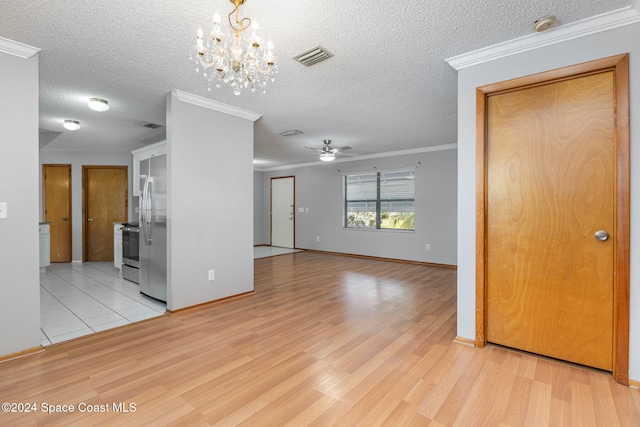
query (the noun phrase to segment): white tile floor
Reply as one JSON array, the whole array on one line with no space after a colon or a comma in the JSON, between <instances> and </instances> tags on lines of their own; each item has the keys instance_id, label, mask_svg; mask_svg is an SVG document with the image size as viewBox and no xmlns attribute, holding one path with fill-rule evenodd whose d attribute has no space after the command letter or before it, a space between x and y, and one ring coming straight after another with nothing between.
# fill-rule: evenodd
<instances>
[{"instance_id":1,"label":"white tile floor","mask_svg":"<svg viewBox=\"0 0 640 427\"><path fill-rule=\"evenodd\" d=\"M140 294L138 285L123 279L111 262L90 262L86 263L55 263L40 271L41 315L41 345L46 346L134 322L159 316L166 312L166 304ZM254 259L301 251L293 249L265 246L254 247Z\"/></svg>"},{"instance_id":2,"label":"white tile floor","mask_svg":"<svg viewBox=\"0 0 640 427\"><path fill-rule=\"evenodd\" d=\"M91 262L87 263L52 264L40 272L41 314L41 345L46 346L134 322L162 315L166 310L166 304L140 294L138 285L123 279L117 269L113 267L113 263L106 262L102 263Z\"/></svg>"}]
</instances>

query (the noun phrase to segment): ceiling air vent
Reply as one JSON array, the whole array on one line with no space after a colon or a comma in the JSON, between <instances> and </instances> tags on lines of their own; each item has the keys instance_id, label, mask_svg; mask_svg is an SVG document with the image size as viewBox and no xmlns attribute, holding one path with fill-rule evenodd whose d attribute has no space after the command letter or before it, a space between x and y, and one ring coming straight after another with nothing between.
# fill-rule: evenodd
<instances>
[{"instance_id":1,"label":"ceiling air vent","mask_svg":"<svg viewBox=\"0 0 640 427\"><path fill-rule=\"evenodd\" d=\"M317 46L296 56L292 58L305 66L310 66L329 58L333 56L332 54L320 46Z\"/></svg>"},{"instance_id":2,"label":"ceiling air vent","mask_svg":"<svg viewBox=\"0 0 640 427\"><path fill-rule=\"evenodd\" d=\"M150 123L146 123L142 126L144 127L152 129L156 129L162 127L161 125L157 124Z\"/></svg>"},{"instance_id":3,"label":"ceiling air vent","mask_svg":"<svg viewBox=\"0 0 640 427\"><path fill-rule=\"evenodd\" d=\"M295 129L287 131L285 131L280 133L279 135L287 137L301 134L303 133L302 131Z\"/></svg>"}]
</instances>

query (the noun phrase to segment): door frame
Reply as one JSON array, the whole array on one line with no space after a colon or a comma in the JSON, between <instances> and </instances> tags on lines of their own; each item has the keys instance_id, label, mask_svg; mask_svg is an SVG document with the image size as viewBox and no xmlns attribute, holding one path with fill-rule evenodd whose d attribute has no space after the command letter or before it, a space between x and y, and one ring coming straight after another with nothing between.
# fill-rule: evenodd
<instances>
[{"instance_id":1,"label":"door frame","mask_svg":"<svg viewBox=\"0 0 640 427\"><path fill-rule=\"evenodd\" d=\"M87 171L90 169L124 169L127 173L127 178L125 190L127 195L125 199L125 213L128 218L129 188L129 175L128 166L122 165L82 165L82 262L87 262L87 236L86 232L87 212L87 203L88 199L87 194L88 190L87 185Z\"/></svg>"},{"instance_id":2,"label":"door frame","mask_svg":"<svg viewBox=\"0 0 640 427\"><path fill-rule=\"evenodd\" d=\"M72 191L73 185L72 168L72 164L42 164L42 179L41 183L42 187L42 211L44 221L47 221L48 216L47 209L46 179L46 171L47 167L65 167L68 171L69 180L68 201L68 211L69 231L66 237L69 244L69 262L71 262L73 258L73 236L72 199Z\"/></svg>"},{"instance_id":3,"label":"door frame","mask_svg":"<svg viewBox=\"0 0 640 427\"><path fill-rule=\"evenodd\" d=\"M292 248L296 250L296 188L296 184L295 175L290 176L286 176L274 177L270 178L270 241L270 246L272 246L273 231L273 196L272 185L274 180L283 179L287 179L291 178L293 185L293 208L292 206L293 218L292 224L293 230L293 243Z\"/></svg>"},{"instance_id":4,"label":"door frame","mask_svg":"<svg viewBox=\"0 0 640 427\"><path fill-rule=\"evenodd\" d=\"M623 54L480 87L476 89L476 332L475 347L483 347L487 344L486 331L486 295L487 189L487 100L489 96L607 71L613 71L614 77L616 132L614 146L614 224L613 235L615 239L614 250L613 305L613 378L619 383L628 385L629 337L630 247L630 134L629 103L629 61L628 54Z\"/></svg>"}]
</instances>

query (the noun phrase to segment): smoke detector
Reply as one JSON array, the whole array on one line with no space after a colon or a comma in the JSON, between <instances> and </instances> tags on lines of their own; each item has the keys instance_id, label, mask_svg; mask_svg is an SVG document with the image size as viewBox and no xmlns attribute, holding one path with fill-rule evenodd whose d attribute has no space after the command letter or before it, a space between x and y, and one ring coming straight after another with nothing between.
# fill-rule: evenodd
<instances>
[{"instance_id":1,"label":"smoke detector","mask_svg":"<svg viewBox=\"0 0 640 427\"><path fill-rule=\"evenodd\" d=\"M539 19L534 22L534 24L533 29L537 32L542 32L548 29L554 25L556 21L555 17L553 16L546 16L544 17Z\"/></svg>"}]
</instances>

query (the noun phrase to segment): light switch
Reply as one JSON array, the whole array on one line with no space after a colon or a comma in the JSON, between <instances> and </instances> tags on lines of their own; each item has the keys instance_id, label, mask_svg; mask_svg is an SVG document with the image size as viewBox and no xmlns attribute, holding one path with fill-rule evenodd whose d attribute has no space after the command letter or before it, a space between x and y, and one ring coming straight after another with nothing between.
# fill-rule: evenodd
<instances>
[{"instance_id":1,"label":"light switch","mask_svg":"<svg viewBox=\"0 0 640 427\"><path fill-rule=\"evenodd\" d=\"M303 213L305 210L305 208L303 207L299 207L298 210L299 213Z\"/></svg>"},{"instance_id":2,"label":"light switch","mask_svg":"<svg viewBox=\"0 0 640 427\"><path fill-rule=\"evenodd\" d=\"M7 203L5 202L1 202L0 205L0 219L4 219L7 218Z\"/></svg>"}]
</instances>

